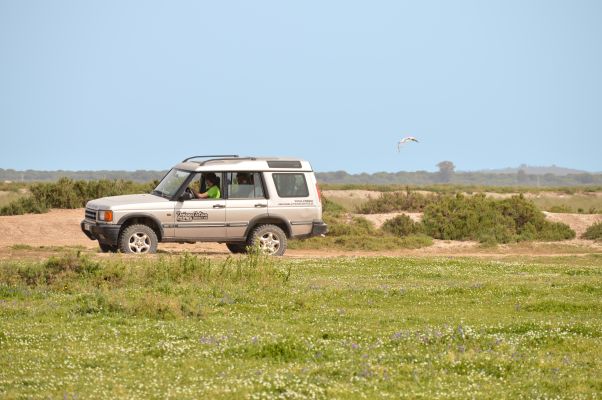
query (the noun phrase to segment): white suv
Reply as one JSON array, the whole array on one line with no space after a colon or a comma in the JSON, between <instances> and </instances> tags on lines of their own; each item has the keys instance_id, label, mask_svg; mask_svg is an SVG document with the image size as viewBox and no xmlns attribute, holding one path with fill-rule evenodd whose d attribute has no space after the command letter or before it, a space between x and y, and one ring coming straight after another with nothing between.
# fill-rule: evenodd
<instances>
[{"instance_id":1,"label":"white suv","mask_svg":"<svg viewBox=\"0 0 602 400\"><path fill-rule=\"evenodd\" d=\"M248 246L258 246L270 255L284 255L288 238L302 238L325 234L328 228L322 220L322 207L319 189L311 165L307 161L290 158L262 158L229 156L197 156L188 158L173 167L150 194L127 195L107 197L89 201L86 205L85 218L81 223L82 230L90 239L98 241L102 251L121 251L125 253L155 253L158 242L218 242L225 243L232 253L244 253ZM219 189L219 198L197 198L197 193L206 193L212 178Z\"/></svg>"}]
</instances>

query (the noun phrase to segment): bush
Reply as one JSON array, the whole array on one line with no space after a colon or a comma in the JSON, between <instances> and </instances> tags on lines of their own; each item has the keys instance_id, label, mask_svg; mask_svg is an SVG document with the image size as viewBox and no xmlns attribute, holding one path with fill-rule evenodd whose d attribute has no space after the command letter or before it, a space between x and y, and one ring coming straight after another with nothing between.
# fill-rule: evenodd
<instances>
[{"instance_id":1,"label":"bush","mask_svg":"<svg viewBox=\"0 0 602 400\"><path fill-rule=\"evenodd\" d=\"M327 214L323 216L324 221L328 224L328 236L371 236L377 234L372 224L364 218L360 217L352 217L344 215L335 216Z\"/></svg>"},{"instance_id":2,"label":"bush","mask_svg":"<svg viewBox=\"0 0 602 400\"><path fill-rule=\"evenodd\" d=\"M536 237L537 240L548 241L556 241L567 240L572 239L576 237L576 233L568 225L558 222L544 221L543 225L540 228L538 233Z\"/></svg>"},{"instance_id":3,"label":"bush","mask_svg":"<svg viewBox=\"0 0 602 400\"><path fill-rule=\"evenodd\" d=\"M406 190L405 192L398 192L384 193L379 197L368 201L360 206L358 206L356 211L361 214L367 214L386 213L400 211L413 211L418 212L423 211L425 207L433 202L437 199L437 196L433 195L428 196Z\"/></svg>"},{"instance_id":4,"label":"bush","mask_svg":"<svg viewBox=\"0 0 602 400\"><path fill-rule=\"evenodd\" d=\"M514 224L511 218L502 214L495 206L495 202L480 194L469 197L459 194L453 197L447 196L442 198L437 202L426 207L423 218L423 223L426 233L436 239L453 240L467 240L492 241L506 243L512 239Z\"/></svg>"},{"instance_id":5,"label":"bush","mask_svg":"<svg viewBox=\"0 0 602 400\"><path fill-rule=\"evenodd\" d=\"M426 207L423 218L424 229L427 234L437 239L456 240L477 240L481 242L490 244L526 240L563 240L573 238L576 234L565 224L546 221L543 213L539 211L533 203L527 200L521 195L498 201L486 198L482 193L469 197L459 194L453 197L443 197L438 203L433 203Z\"/></svg>"},{"instance_id":6,"label":"bush","mask_svg":"<svg viewBox=\"0 0 602 400\"><path fill-rule=\"evenodd\" d=\"M0 215L4 216L7 215L22 215L28 213L34 213L39 214L47 212L49 208L46 204L42 204L33 197L29 196L14 201L4 207L0 208Z\"/></svg>"},{"instance_id":7,"label":"bush","mask_svg":"<svg viewBox=\"0 0 602 400\"><path fill-rule=\"evenodd\" d=\"M538 240L555 241L575 238L575 232L571 229L566 224L547 221L544 214L538 210L534 203L526 199L521 195L500 201L498 206L503 215L511 217L514 221L516 234L518 235L517 240Z\"/></svg>"},{"instance_id":8,"label":"bush","mask_svg":"<svg viewBox=\"0 0 602 400\"><path fill-rule=\"evenodd\" d=\"M602 221L594 224L588 227L581 237L585 239L594 240L598 240L598 241L602 240Z\"/></svg>"},{"instance_id":9,"label":"bush","mask_svg":"<svg viewBox=\"0 0 602 400\"><path fill-rule=\"evenodd\" d=\"M42 213L46 212L51 208L70 209L84 207L87 201L97 198L117 195L149 192L156 186L156 182L141 184L120 180L74 181L67 178L61 178L57 182L49 183L41 183L33 184L30 189L31 195L17 200L4 207L0 208L0 215L19 215L27 213Z\"/></svg>"},{"instance_id":10,"label":"bush","mask_svg":"<svg viewBox=\"0 0 602 400\"><path fill-rule=\"evenodd\" d=\"M383 231L394 235L400 237L416 234L422 232L422 228L421 224L414 222L411 218L403 214L388 220L383 224L382 229Z\"/></svg>"}]
</instances>

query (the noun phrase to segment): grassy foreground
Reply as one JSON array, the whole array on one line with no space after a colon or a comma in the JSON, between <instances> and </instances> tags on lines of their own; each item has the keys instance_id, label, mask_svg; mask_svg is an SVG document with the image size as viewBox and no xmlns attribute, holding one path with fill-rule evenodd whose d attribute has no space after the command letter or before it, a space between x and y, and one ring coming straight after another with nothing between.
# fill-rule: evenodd
<instances>
[{"instance_id":1,"label":"grassy foreground","mask_svg":"<svg viewBox=\"0 0 602 400\"><path fill-rule=\"evenodd\" d=\"M240 258L208 259L185 255L138 259L119 255L100 259L71 254L42 261L0 262L0 399L68 399L103 398L151 399L246 398L254 399L291 398L598 398L602 390L602 257L547 258L527 262L430 258L346 258L303 260L285 259L267 260L256 255Z\"/></svg>"}]
</instances>

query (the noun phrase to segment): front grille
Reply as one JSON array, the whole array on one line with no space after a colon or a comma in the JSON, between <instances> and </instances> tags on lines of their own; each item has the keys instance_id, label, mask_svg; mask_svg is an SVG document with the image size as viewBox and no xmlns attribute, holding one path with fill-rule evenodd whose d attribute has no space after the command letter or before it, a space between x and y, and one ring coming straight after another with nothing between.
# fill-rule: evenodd
<instances>
[{"instance_id":1,"label":"front grille","mask_svg":"<svg viewBox=\"0 0 602 400\"><path fill-rule=\"evenodd\" d=\"M96 211L91 209L86 208L85 213L85 219L95 221L96 219Z\"/></svg>"}]
</instances>

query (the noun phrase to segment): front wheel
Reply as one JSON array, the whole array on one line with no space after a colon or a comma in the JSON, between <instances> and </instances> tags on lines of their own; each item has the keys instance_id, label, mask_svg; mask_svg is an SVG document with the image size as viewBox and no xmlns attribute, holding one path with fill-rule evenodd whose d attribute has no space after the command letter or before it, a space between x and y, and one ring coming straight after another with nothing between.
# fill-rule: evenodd
<instances>
[{"instance_id":1,"label":"front wheel","mask_svg":"<svg viewBox=\"0 0 602 400\"><path fill-rule=\"evenodd\" d=\"M260 225L253 230L248 240L248 245L252 247L255 246L259 246L259 249L269 255L278 256L282 256L287 248L287 237L283 230L275 225L268 224L264 225Z\"/></svg>"},{"instance_id":2,"label":"front wheel","mask_svg":"<svg viewBox=\"0 0 602 400\"><path fill-rule=\"evenodd\" d=\"M141 224L135 224L124 229L121 233L119 239L119 248L123 253L136 254L151 254L156 252L158 243L157 235L149 226Z\"/></svg>"}]
</instances>

